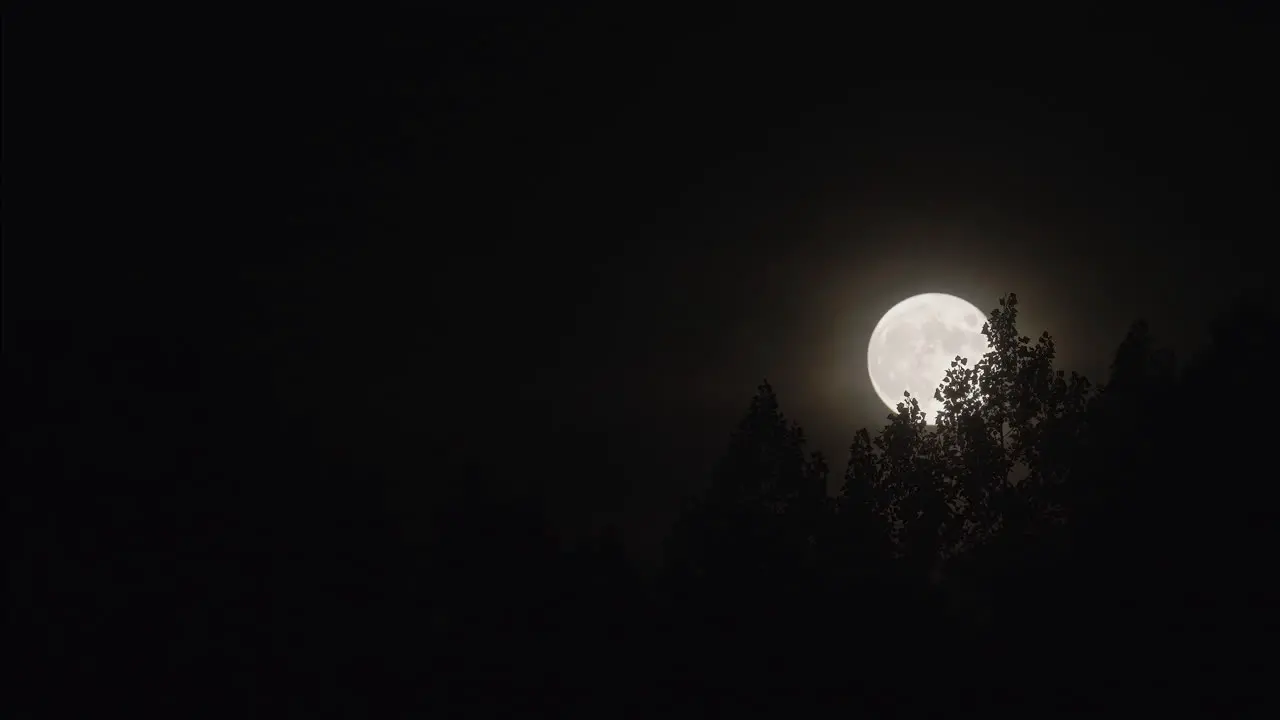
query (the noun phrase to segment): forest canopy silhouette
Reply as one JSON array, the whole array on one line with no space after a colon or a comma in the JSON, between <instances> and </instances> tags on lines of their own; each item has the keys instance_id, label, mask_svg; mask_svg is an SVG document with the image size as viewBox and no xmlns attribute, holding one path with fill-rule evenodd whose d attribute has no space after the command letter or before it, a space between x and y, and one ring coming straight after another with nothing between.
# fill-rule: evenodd
<instances>
[{"instance_id":1,"label":"forest canopy silhouette","mask_svg":"<svg viewBox=\"0 0 1280 720\"><path fill-rule=\"evenodd\" d=\"M142 579L120 592L148 633L127 632L124 620L92 630L137 653L166 658L158 675L177 689L213 672L258 679L240 690L289 702L374 702L399 710L468 702L495 708L511 694L560 707L609 708L622 697L636 712L690 699L755 707L762 697L785 698L786 709L817 701L873 710L1025 705L1095 707L1119 694L1146 698L1177 676L1184 692L1203 698L1257 680L1259 643L1278 598L1269 575L1277 525L1267 478L1273 468L1264 420L1238 399L1254 397L1274 366L1268 344L1280 328L1275 310L1261 298L1243 297L1215 322L1208 345L1187 360L1176 359L1141 321L1117 345L1106 381L1096 383L1057 365L1054 339L1019 327L1019 298L1001 297L983 329L992 349L982 358L956 360L935 392L943 408L934 425L926 425L916 397L905 396L882 428L855 433L838 483L767 381L757 387L704 491L688 497L667 536L660 572L639 571L615 527L572 543L556 537L539 500L500 490L482 467L442 461L438 475L459 474L464 481L437 499L422 542L409 543L388 529L387 509L321 493L284 529L275 521L224 527L209 497L180 498L188 509L182 552L167 575L114 566L104 571ZM285 471L316 478L360 471L302 460L289 439L278 437L232 457L245 492L263 492L256 479ZM283 517L291 498L260 496L264 517ZM162 600L199 597L179 613Z\"/></svg>"},{"instance_id":2,"label":"forest canopy silhouette","mask_svg":"<svg viewBox=\"0 0 1280 720\"><path fill-rule=\"evenodd\" d=\"M763 382L734 432L707 491L689 499L669 535L663 571L649 593L638 592L639 579L617 570L621 554L597 548L574 561L614 567L611 601L596 594L553 631L600 622L629 640L636 655L656 658L638 682L670 688L785 687L941 704L1042 697L1046 691L1085 704L1117 692L1150 693L1172 674L1188 673L1192 692L1247 678L1230 659L1276 593L1258 572L1275 535L1274 509L1261 500L1248 439L1258 424L1218 420L1222 398L1246 396L1272 362L1260 337L1275 337L1278 317L1256 298L1243 298L1218 321L1209 347L1180 366L1143 322L1135 322L1117 349L1104 383L1055 367L1055 343L1046 330L1033 338L1018 326L1018 297L999 298L984 329L992 350L972 363L958 357L935 393L943 408L935 425L926 425L917 399L906 395L881 430L858 432L851 443L839 494L828 496L828 460L807 448L804 430L783 413L775 389ZM601 575L565 570L572 583ZM589 644L600 640L599 629L588 629ZM512 537L512 551L529 547Z\"/></svg>"}]
</instances>

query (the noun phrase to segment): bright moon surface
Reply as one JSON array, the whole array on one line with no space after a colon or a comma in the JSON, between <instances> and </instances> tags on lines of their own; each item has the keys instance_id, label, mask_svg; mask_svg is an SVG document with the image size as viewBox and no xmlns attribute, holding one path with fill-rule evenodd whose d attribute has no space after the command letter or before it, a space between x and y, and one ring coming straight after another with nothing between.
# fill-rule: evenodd
<instances>
[{"instance_id":1,"label":"bright moon surface","mask_svg":"<svg viewBox=\"0 0 1280 720\"><path fill-rule=\"evenodd\" d=\"M892 307L880 320L872 333L868 347L868 370L874 389L881 400L893 411L904 400L903 393L908 391L917 399L928 423L933 424L941 403L934 400L934 393L944 378L952 360L957 356L968 358L970 366L982 358L990 346L981 331L987 317L971 303L949 294L928 293L911 297Z\"/></svg>"}]
</instances>

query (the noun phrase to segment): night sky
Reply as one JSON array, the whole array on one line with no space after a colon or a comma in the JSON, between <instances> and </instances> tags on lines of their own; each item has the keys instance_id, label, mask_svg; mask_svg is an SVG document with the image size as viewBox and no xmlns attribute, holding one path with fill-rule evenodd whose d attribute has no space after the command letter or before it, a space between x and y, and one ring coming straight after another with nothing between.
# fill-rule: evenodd
<instances>
[{"instance_id":1,"label":"night sky","mask_svg":"<svg viewBox=\"0 0 1280 720\"><path fill-rule=\"evenodd\" d=\"M49 277L77 277L100 296L46 290L62 317L86 329L72 344L143 335L158 324L192 340L206 379L235 364L249 412L308 435L318 452L375 472L408 518L437 491L439 462L472 460L499 472L511 487L537 490L566 534L615 522L641 552L655 548L684 494L696 490L764 377L840 474L855 430L881 427L887 414L866 376L866 339L884 310L915 292L947 292L989 310L1006 291L1019 293L1024 333L1052 332L1064 367L1099 379L1130 321L1145 316L1158 336L1188 348L1232 288L1268 283L1276 204L1273 33L1248 9L1127 18L1078 15L1040 17L879 17L461 11L378 18L297 19L224 44L190 71L165 70L164 53L130 55L119 85L86 106L122 135L83 133L83 120L57 120L97 162L76 183L125 183L129 143L142 137L171 149L144 164L163 197L106 203L104 244L83 237L38 251ZM77 267L55 273L68 242L79 251Z\"/></svg>"}]
</instances>

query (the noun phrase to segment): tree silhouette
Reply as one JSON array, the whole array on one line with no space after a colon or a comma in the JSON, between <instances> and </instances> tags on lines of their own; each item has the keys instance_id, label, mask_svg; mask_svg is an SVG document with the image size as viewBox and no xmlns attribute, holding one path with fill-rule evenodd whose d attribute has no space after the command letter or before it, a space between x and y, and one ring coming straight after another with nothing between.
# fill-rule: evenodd
<instances>
[{"instance_id":1,"label":"tree silhouette","mask_svg":"<svg viewBox=\"0 0 1280 720\"><path fill-rule=\"evenodd\" d=\"M852 444L842 496L868 509L879 522L894 555L921 576L939 578L947 561L981 549L991 553L997 540L1049 533L1065 519L1066 498L1063 489L1082 434L1091 387L1086 379L1073 373L1069 378L1051 367L1056 349L1047 331L1035 342L1017 332L1017 296L1004 296L982 329L991 348L981 359L955 358L934 396L942 405L933 426L926 425L918 400L906 394L884 429L874 438L862 430Z\"/></svg>"},{"instance_id":2,"label":"tree silhouette","mask_svg":"<svg viewBox=\"0 0 1280 720\"><path fill-rule=\"evenodd\" d=\"M772 387L763 382L737 427L705 493L688 501L669 538L667 560L673 591L680 600L671 621L686 638L703 637L697 670L689 669L698 682L720 682L725 678L755 677L773 682L802 675L812 657L796 649L795 638L819 642L816 618L809 608L818 596L815 585L822 564L821 541L830 524L834 505L826 490L828 468L821 454L809 451L803 430L784 416Z\"/></svg>"},{"instance_id":3,"label":"tree silhouette","mask_svg":"<svg viewBox=\"0 0 1280 720\"><path fill-rule=\"evenodd\" d=\"M828 468L820 452L808 453L803 428L785 419L771 385L763 383L730 440L728 451L718 464L709 491L689 504L678 524L672 542L672 560L694 574L740 573L766 571L782 572L813 563L817 535L831 506L826 490Z\"/></svg>"}]
</instances>

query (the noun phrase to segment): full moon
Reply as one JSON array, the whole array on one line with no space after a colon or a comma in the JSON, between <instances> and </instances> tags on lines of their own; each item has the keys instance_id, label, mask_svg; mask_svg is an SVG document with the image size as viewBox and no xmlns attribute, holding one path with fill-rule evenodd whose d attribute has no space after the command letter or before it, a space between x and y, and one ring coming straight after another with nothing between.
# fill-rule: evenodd
<instances>
[{"instance_id":1,"label":"full moon","mask_svg":"<svg viewBox=\"0 0 1280 720\"><path fill-rule=\"evenodd\" d=\"M990 347L981 330L987 317L970 302L948 294L928 293L911 297L896 304L877 322L868 346L868 370L874 389L881 400L893 411L907 390L918 401L927 423L933 424L941 404L934 399L934 393L943 380L952 360L957 356L968 358L970 365L980 359Z\"/></svg>"}]
</instances>

